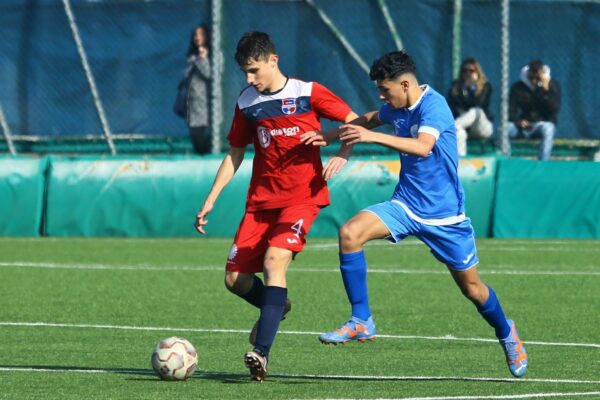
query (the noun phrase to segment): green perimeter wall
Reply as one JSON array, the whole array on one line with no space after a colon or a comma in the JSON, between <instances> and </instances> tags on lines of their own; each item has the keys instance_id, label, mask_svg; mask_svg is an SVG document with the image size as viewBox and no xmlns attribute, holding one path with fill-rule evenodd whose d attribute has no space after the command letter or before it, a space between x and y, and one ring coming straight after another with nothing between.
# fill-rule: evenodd
<instances>
[{"instance_id":1,"label":"green perimeter wall","mask_svg":"<svg viewBox=\"0 0 600 400\"><path fill-rule=\"evenodd\" d=\"M47 158L39 159L14 158L0 158L0 235L11 236L39 236L43 213L45 174L48 162Z\"/></svg>"},{"instance_id":2,"label":"green perimeter wall","mask_svg":"<svg viewBox=\"0 0 600 400\"><path fill-rule=\"evenodd\" d=\"M0 158L0 234L7 236L65 236L198 237L193 225L194 218L211 186L223 156L191 157L160 157L97 157ZM528 160L484 158L467 158L460 161L459 173L467 195L467 212L479 237L558 238L600 238L600 163L582 162L541 162ZM371 204L389 199L396 183L401 164L395 157L353 158L329 184L333 204L321 212L309 235L313 237L335 237L341 224L361 209ZM246 193L251 173L251 154L247 154L246 159L231 182L224 190L208 219L207 236L233 236L243 213Z\"/></svg>"}]
</instances>

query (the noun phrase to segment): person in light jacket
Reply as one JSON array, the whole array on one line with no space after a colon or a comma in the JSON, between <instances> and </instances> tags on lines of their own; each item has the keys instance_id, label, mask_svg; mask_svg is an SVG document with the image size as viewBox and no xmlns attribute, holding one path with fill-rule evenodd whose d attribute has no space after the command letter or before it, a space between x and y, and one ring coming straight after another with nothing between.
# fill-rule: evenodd
<instances>
[{"instance_id":1,"label":"person in light jacket","mask_svg":"<svg viewBox=\"0 0 600 400\"><path fill-rule=\"evenodd\" d=\"M211 152L212 146L212 140L209 127L210 99L210 48L209 33L208 28L202 25L198 25L194 29L191 36L190 43L187 53L187 61L184 81L188 81L189 87L187 101L187 105L186 122L189 128L190 137L195 153L200 154L206 154Z\"/></svg>"}]
</instances>

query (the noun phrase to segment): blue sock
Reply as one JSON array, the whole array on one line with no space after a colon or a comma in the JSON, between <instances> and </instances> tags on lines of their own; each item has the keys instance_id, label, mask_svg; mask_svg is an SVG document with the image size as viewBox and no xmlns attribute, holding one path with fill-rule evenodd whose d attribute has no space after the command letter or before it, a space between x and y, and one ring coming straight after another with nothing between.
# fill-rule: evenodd
<instances>
[{"instance_id":1,"label":"blue sock","mask_svg":"<svg viewBox=\"0 0 600 400\"><path fill-rule=\"evenodd\" d=\"M255 307L260 308L262 300L263 295L264 287L262 280L255 275L254 274L253 284L250 290L245 294L239 296Z\"/></svg>"},{"instance_id":2,"label":"blue sock","mask_svg":"<svg viewBox=\"0 0 600 400\"><path fill-rule=\"evenodd\" d=\"M492 288L488 286L489 292L489 297L483 305L476 305L479 312L483 317L495 330L496 337L499 339L504 339L510 335L511 328L507 323L505 315L496 295Z\"/></svg>"},{"instance_id":3,"label":"blue sock","mask_svg":"<svg viewBox=\"0 0 600 400\"><path fill-rule=\"evenodd\" d=\"M340 253L340 268L344 284L348 298L352 306L352 316L366 321L371 315L371 311L369 305L367 282L367 265L365 255L363 250L351 253Z\"/></svg>"},{"instance_id":4,"label":"blue sock","mask_svg":"<svg viewBox=\"0 0 600 400\"><path fill-rule=\"evenodd\" d=\"M283 288L274 286L265 286L262 300L261 311L257 331L257 335L255 349L260 351L264 356L268 358L271 347L273 343L282 318L287 296L287 288Z\"/></svg>"}]
</instances>

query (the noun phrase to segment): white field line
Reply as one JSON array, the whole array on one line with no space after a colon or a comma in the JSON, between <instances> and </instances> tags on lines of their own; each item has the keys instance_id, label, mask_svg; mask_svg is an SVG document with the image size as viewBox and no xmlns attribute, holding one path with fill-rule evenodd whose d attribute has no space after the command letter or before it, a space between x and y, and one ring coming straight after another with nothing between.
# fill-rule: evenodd
<instances>
[{"instance_id":1,"label":"white field line","mask_svg":"<svg viewBox=\"0 0 600 400\"><path fill-rule=\"evenodd\" d=\"M0 262L0 268L31 268L54 269L93 270L125 270L148 271L195 271L200 272L213 271L224 272L224 265L172 266L129 265L57 263L16 261L11 262ZM479 271L480 275L507 275L530 276L600 276L600 271L533 271L509 270L493 270L481 269ZM413 269L395 269L380 265L378 270L377 264L369 267L368 273L401 274L412 274L419 275L423 274L436 275L447 275L448 271L441 267L435 270L427 269L411 270ZM289 272L322 273L339 273L339 268L327 265L314 268L297 267L291 267ZM500 267L507 268L519 268L515 265L500 265ZM597 266L583 266L587 268L594 268Z\"/></svg>"},{"instance_id":2,"label":"white field line","mask_svg":"<svg viewBox=\"0 0 600 400\"><path fill-rule=\"evenodd\" d=\"M368 380L389 381L447 381L451 380L462 381L487 382L514 382L547 383L582 384L600 384L600 381L588 380L566 379L538 378L506 378L484 377L442 376L399 376L377 375L324 375L302 374L270 374L270 378L287 378L310 379L333 380L355 380L364 381ZM0 372L53 372L96 373L100 374L105 373L139 374L144 375L152 375L155 373L151 370L131 369L115 369L109 368L105 369L83 368L55 367L50 368L38 367L0 367ZM236 377L246 377L249 375L244 373L212 372L207 371L205 372L195 372L193 377L227 376ZM467 398L469 397L455 397L457 398Z\"/></svg>"},{"instance_id":3,"label":"white field line","mask_svg":"<svg viewBox=\"0 0 600 400\"><path fill-rule=\"evenodd\" d=\"M529 251L555 252L570 253L568 252L585 253L600 253L600 246L596 247L572 247L573 243L568 244L559 242L553 244L552 242L544 243L491 243L479 243L476 247L480 250L516 252ZM381 240L370 242L366 245L367 252L370 247L376 247L396 250L400 251L403 246L421 246L426 247L423 242L414 240L400 242L395 244L390 242ZM322 243L308 244L304 252L336 249L340 246L336 243ZM558 246L561 244L571 246L566 248Z\"/></svg>"},{"instance_id":4,"label":"white field line","mask_svg":"<svg viewBox=\"0 0 600 400\"><path fill-rule=\"evenodd\" d=\"M499 399L525 399L548 398L571 397L575 397L599 395L600 392L575 392L571 393L567 392L553 392L549 393L535 393L515 395L495 395L473 396L454 396L432 397L416 397L394 398L379 398L375 400L476 400ZM321 400L350 400L352 399L334 398L329 399L318 399Z\"/></svg>"},{"instance_id":5,"label":"white field line","mask_svg":"<svg viewBox=\"0 0 600 400\"><path fill-rule=\"evenodd\" d=\"M61 323L39 322L26 322L0 321L0 327L45 327L68 328L105 329L143 331L163 331L186 332L219 333L247 334L249 330L243 329L218 329L196 328L153 327L151 326L132 326L97 324L83 324ZM395 335L378 334L376 338L408 340L433 340L482 342L497 343L496 339L476 338L461 338L450 335L440 336ZM530 341L524 341L524 343L529 345L554 346L600 348L600 344L585 343L552 342ZM323 332L297 331L290 331L282 330L277 333L291 335L303 335L318 336Z\"/></svg>"}]
</instances>

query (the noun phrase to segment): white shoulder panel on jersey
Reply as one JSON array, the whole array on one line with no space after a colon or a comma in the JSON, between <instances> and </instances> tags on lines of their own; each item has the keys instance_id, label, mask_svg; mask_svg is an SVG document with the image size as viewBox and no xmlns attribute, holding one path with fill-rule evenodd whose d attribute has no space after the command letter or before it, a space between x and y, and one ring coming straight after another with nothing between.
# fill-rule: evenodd
<instances>
[{"instance_id":1,"label":"white shoulder panel on jersey","mask_svg":"<svg viewBox=\"0 0 600 400\"><path fill-rule=\"evenodd\" d=\"M280 91L271 95L262 94L256 90L254 86L251 85L244 89L240 95L237 104L240 109L244 109L260 103L269 101L310 96L312 92L312 82L306 82L296 79L290 78L284 88Z\"/></svg>"}]
</instances>

